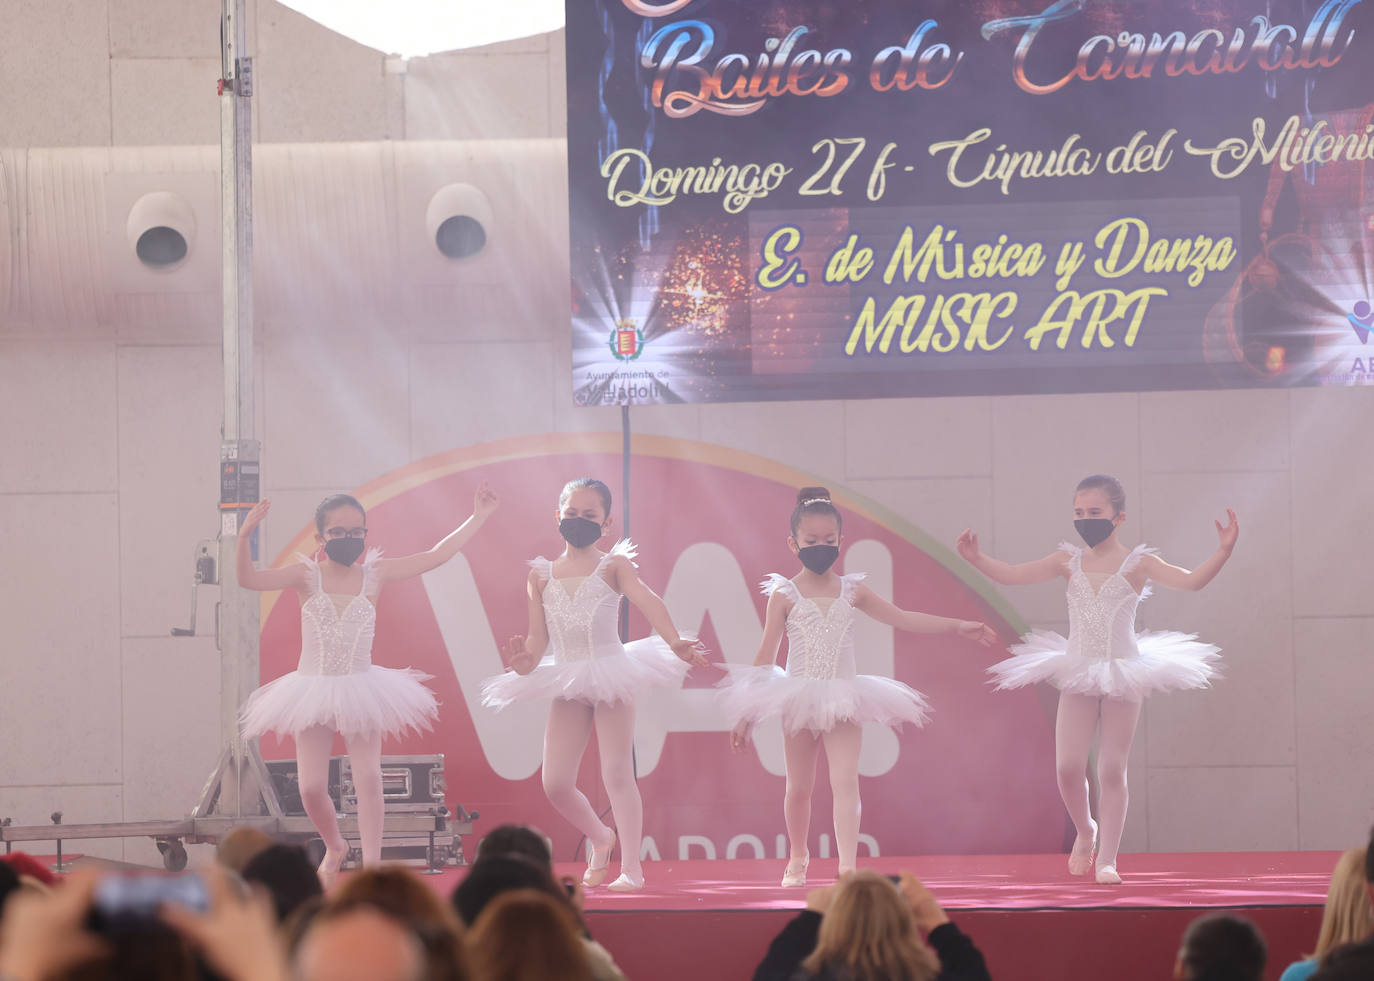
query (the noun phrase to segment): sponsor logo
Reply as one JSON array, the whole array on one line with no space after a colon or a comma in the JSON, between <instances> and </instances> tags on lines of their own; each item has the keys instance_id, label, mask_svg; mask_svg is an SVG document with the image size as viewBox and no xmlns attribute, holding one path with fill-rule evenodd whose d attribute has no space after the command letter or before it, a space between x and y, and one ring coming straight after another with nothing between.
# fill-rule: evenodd
<instances>
[{"instance_id":1,"label":"sponsor logo","mask_svg":"<svg viewBox=\"0 0 1374 981\"><path fill-rule=\"evenodd\" d=\"M625 319L618 321L615 329L611 331L608 343L612 354L618 361L632 361L638 359L643 352L645 345L645 340L642 332L632 320Z\"/></svg>"}]
</instances>

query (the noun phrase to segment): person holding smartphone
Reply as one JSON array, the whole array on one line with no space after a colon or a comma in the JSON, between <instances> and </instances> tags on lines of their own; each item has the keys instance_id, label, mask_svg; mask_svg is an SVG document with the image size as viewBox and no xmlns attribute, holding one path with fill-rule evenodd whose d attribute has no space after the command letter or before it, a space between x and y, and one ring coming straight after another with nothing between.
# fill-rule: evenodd
<instances>
[{"instance_id":1,"label":"person holding smartphone","mask_svg":"<svg viewBox=\"0 0 1374 981\"><path fill-rule=\"evenodd\" d=\"M809 891L806 906L775 938L754 974L754 981L790 981L795 978L822 981L843 978L853 981L991 981L984 959L972 941L950 919L926 886L910 871L893 878L865 869L844 876L835 884Z\"/></svg>"}]
</instances>

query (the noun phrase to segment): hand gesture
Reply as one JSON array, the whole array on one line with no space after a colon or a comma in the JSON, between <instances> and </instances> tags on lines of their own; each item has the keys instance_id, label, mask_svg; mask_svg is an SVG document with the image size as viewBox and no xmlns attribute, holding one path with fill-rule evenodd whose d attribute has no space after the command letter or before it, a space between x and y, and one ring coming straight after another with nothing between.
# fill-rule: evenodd
<instances>
[{"instance_id":1,"label":"hand gesture","mask_svg":"<svg viewBox=\"0 0 1374 981\"><path fill-rule=\"evenodd\" d=\"M1224 527L1219 520L1214 522L1219 536L1219 546L1229 554L1233 550L1238 538L1239 529L1237 515L1233 509L1227 507L1228 522Z\"/></svg>"},{"instance_id":2,"label":"hand gesture","mask_svg":"<svg viewBox=\"0 0 1374 981\"><path fill-rule=\"evenodd\" d=\"M960 621L956 629L957 634L965 639L972 640L984 646L988 646L997 641L997 633L982 621Z\"/></svg>"},{"instance_id":3,"label":"hand gesture","mask_svg":"<svg viewBox=\"0 0 1374 981\"><path fill-rule=\"evenodd\" d=\"M560 877L559 882L563 887L570 903L579 914L585 909L585 891L579 879L567 875Z\"/></svg>"},{"instance_id":4,"label":"hand gesture","mask_svg":"<svg viewBox=\"0 0 1374 981\"><path fill-rule=\"evenodd\" d=\"M180 906L167 905L160 912L161 919L199 949L212 967L230 981L284 981L289 974L281 953L271 901L265 893L257 891L245 896L223 869L212 867L205 871L211 899L210 911L202 914Z\"/></svg>"},{"instance_id":5,"label":"hand gesture","mask_svg":"<svg viewBox=\"0 0 1374 981\"><path fill-rule=\"evenodd\" d=\"M271 504L270 500L263 500L255 505L248 513L238 531L239 536L247 536L262 522L270 509Z\"/></svg>"},{"instance_id":6,"label":"hand gesture","mask_svg":"<svg viewBox=\"0 0 1374 981\"><path fill-rule=\"evenodd\" d=\"M900 874L898 887L909 904L916 924L921 933L925 935L938 926L949 922L949 918L931 892L915 875L908 871L904 871Z\"/></svg>"},{"instance_id":7,"label":"hand gesture","mask_svg":"<svg viewBox=\"0 0 1374 981\"><path fill-rule=\"evenodd\" d=\"M83 927L100 874L89 867L75 871L61 887L46 895L16 893L6 902L3 922L0 926L0 976L18 981L36 981L65 974L68 969L109 954L108 946Z\"/></svg>"},{"instance_id":8,"label":"hand gesture","mask_svg":"<svg viewBox=\"0 0 1374 981\"><path fill-rule=\"evenodd\" d=\"M752 725L746 721L742 721L731 730L731 742L732 750L737 753L744 752L750 745L752 741Z\"/></svg>"},{"instance_id":9,"label":"hand gesture","mask_svg":"<svg viewBox=\"0 0 1374 981\"><path fill-rule=\"evenodd\" d=\"M976 564L981 556L977 534L967 527L959 536L956 543L956 548L959 555L971 564Z\"/></svg>"},{"instance_id":10,"label":"hand gesture","mask_svg":"<svg viewBox=\"0 0 1374 981\"><path fill-rule=\"evenodd\" d=\"M508 664L518 675L529 675L537 664L534 655L526 649L526 637L517 635L512 637L507 645L502 651Z\"/></svg>"},{"instance_id":11,"label":"hand gesture","mask_svg":"<svg viewBox=\"0 0 1374 981\"><path fill-rule=\"evenodd\" d=\"M705 656L705 648L699 640L684 638L679 638L678 640L671 642L670 646L676 656L691 665L698 667L706 667L711 664Z\"/></svg>"},{"instance_id":12,"label":"hand gesture","mask_svg":"<svg viewBox=\"0 0 1374 981\"><path fill-rule=\"evenodd\" d=\"M806 893L806 909L824 915L831 906L835 894L841 882L837 881L836 883L821 887L813 888Z\"/></svg>"},{"instance_id":13,"label":"hand gesture","mask_svg":"<svg viewBox=\"0 0 1374 981\"><path fill-rule=\"evenodd\" d=\"M479 485L474 497L474 506L473 511L474 515L480 518L486 518L498 508L500 501L498 496L485 479Z\"/></svg>"}]
</instances>

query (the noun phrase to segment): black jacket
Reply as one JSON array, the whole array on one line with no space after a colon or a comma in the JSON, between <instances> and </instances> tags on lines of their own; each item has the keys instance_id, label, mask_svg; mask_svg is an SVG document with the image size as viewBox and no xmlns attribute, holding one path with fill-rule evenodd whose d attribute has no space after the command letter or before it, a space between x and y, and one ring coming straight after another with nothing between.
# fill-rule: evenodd
<instances>
[{"instance_id":1,"label":"black jacket","mask_svg":"<svg viewBox=\"0 0 1374 981\"><path fill-rule=\"evenodd\" d=\"M799 967L815 948L822 916L814 911L804 910L788 923L772 942L766 955L754 973L753 981L790 981L811 977ZM942 968L937 981L991 981L984 959L971 940L952 923L946 923L932 930L927 940L939 956Z\"/></svg>"}]
</instances>

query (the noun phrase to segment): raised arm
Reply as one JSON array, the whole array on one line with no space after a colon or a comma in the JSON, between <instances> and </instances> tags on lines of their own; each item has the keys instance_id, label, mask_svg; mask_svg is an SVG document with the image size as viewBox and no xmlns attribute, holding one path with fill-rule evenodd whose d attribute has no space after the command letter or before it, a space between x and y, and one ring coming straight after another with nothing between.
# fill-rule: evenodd
<instances>
[{"instance_id":1,"label":"raised arm","mask_svg":"<svg viewBox=\"0 0 1374 981\"><path fill-rule=\"evenodd\" d=\"M304 585L305 567L297 562L283 568L256 569L252 561L250 543L252 533L261 523L270 509L270 500L262 500L249 512L238 532L235 555L235 573L238 584L244 588L257 591L271 591L289 588L299 588Z\"/></svg>"},{"instance_id":2,"label":"raised arm","mask_svg":"<svg viewBox=\"0 0 1374 981\"><path fill-rule=\"evenodd\" d=\"M617 555L610 561L609 566L615 586L648 620L651 626L669 645L677 656L692 665L704 667L710 663L705 657L699 641L681 638L662 599L639 579L636 567L625 555Z\"/></svg>"},{"instance_id":3,"label":"raised arm","mask_svg":"<svg viewBox=\"0 0 1374 981\"><path fill-rule=\"evenodd\" d=\"M542 603L542 590L545 584L537 570L532 569L527 580L528 631L526 636L513 636L503 652L510 667L521 675L530 673L542 657L548 645L548 631Z\"/></svg>"},{"instance_id":4,"label":"raised arm","mask_svg":"<svg viewBox=\"0 0 1374 981\"><path fill-rule=\"evenodd\" d=\"M378 562L378 570L383 582L410 578L428 572L453 558L482 526L499 505L499 498L484 480L479 486L475 495L473 514L456 529L431 548L425 551L391 559L383 559Z\"/></svg>"},{"instance_id":5,"label":"raised arm","mask_svg":"<svg viewBox=\"0 0 1374 981\"><path fill-rule=\"evenodd\" d=\"M1066 574L1068 555L1058 550L1040 559L1020 564L1012 564L991 557L980 551L977 534L966 528L958 539L956 545L957 550L962 557L987 577L1002 585L1026 585L1049 581Z\"/></svg>"},{"instance_id":6,"label":"raised arm","mask_svg":"<svg viewBox=\"0 0 1374 981\"><path fill-rule=\"evenodd\" d=\"M1238 520L1234 510L1227 508L1228 522L1224 527L1219 521L1215 522L1219 543L1216 551L1194 570L1188 570L1171 564L1152 554L1143 555L1138 568L1143 575L1166 588L1197 591L1203 588L1217 575L1231 556L1238 538Z\"/></svg>"},{"instance_id":7,"label":"raised arm","mask_svg":"<svg viewBox=\"0 0 1374 981\"><path fill-rule=\"evenodd\" d=\"M996 633L983 622L944 617L920 612L902 610L889 601L880 596L869 587L860 583L855 594L854 607L880 622L898 629L919 633L954 633L988 646L997 639Z\"/></svg>"}]
</instances>

